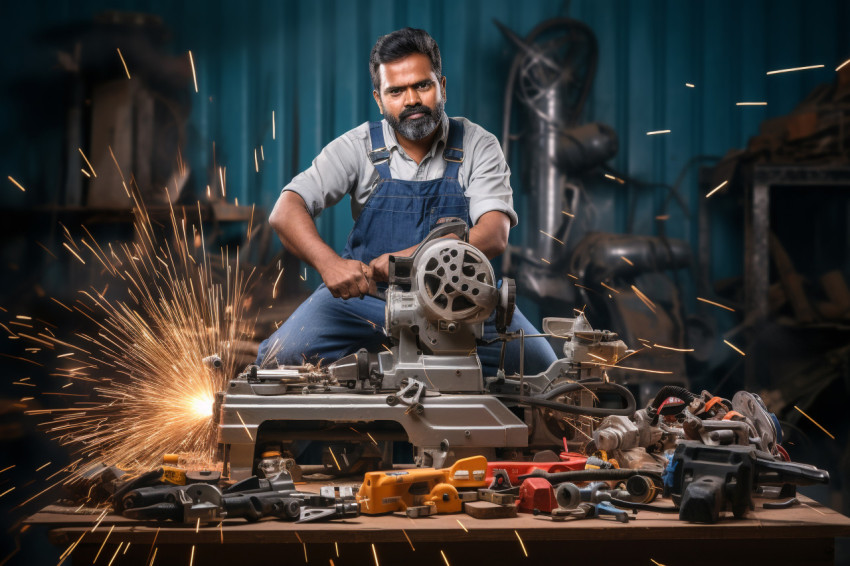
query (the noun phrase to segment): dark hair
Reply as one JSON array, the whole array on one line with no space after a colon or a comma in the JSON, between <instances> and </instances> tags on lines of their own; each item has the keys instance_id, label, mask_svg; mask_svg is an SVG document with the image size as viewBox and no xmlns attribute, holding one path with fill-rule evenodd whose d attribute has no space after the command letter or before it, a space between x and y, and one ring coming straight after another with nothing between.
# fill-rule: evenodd
<instances>
[{"instance_id":1,"label":"dark hair","mask_svg":"<svg viewBox=\"0 0 850 566\"><path fill-rule=\"evenodd\" d=\"M407 27L379 37L371 51L370 58L370 72L373 84L375 90L380 90L380 79L379 68L381 64L396 61L414 53L420 53L427 56L430 60L432 69L438 78L442 78L440 50L436 42L425 30Z\"/></svg>"}]
</instances>

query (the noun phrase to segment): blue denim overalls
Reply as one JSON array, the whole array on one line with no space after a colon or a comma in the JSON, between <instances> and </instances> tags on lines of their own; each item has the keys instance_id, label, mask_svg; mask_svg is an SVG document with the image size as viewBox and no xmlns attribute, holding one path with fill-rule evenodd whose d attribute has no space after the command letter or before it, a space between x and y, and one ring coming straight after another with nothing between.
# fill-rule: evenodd
<instances>
[{"instance_id":1,"label":"blue denim overalls","mask_svg":"<svg viewBox=\"0 0 850 566\"><path fill-rule=\"evenodd\" d=\"M463 126L459 121L449 120L449 131L443 155L447 165L443 177L427 181L412 181L392 179L389 166L390 152L385 143L381 122L370 122L371 151L367 154L380 177L353 228L341 257L358 260L366 264L380 255L405 249L422 241L440 218L457 217L469 223L469 202L458 180L458 173L463 157ZM376 352L389 342L383 330L385 303L373 297L345 300L333 297L323 283L259 349L257 364L274 355L281 364L300 364L304 361L330 363L361 348ZM526 341L525 374L537 373L547 368L556 358L546 339L531 339ZM500 347L499 343L479 348L478 352L484 367L485 376L494 375L498 366ZM506 371L510 374L519 370L519 341L511 341L506 356ZM524 329L526 334L539 333L517 309L509 330ZM496 337L492 316L485 324L485 338Z\"/></svg>"}]
</instances>

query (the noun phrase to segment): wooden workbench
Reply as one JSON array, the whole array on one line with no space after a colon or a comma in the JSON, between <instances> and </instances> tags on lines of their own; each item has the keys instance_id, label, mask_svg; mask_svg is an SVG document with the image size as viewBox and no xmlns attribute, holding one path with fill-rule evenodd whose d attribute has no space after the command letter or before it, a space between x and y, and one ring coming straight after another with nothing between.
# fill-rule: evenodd
<instances>
[{"instance_id":1,"label":"wooden workbench","mask_svg":"<svg viewBox=\"0 0 850 566\"><path fill-rule=\"evenodd\" d=\"M554 522L547 517L522 514L513 519L477 520L465 514L443 515L412 519L402 515L364 516L351 520L297 525L277 520L266 520L253 524L231 519L218 526L200 528L176 526L172 523L150 524L108 514L92 533L98 515L67 513L65 508L49 507L30 518L28 523L48 527L50 541L63 551L83 536L70 557L72 564L93 564L99 551L98 564L107 564L114 557L113 565L149 564L156 547L156 564L207 565L218 564L320 564L324 565L375 564L374 547L379 566L427 564L482 565L535 563L540 564L634 564L652 566L653 562L667 566L713 564L832 565L834 561L834 538L850 535L850 519L801 496L804 505L788 509L765 510L758 499L756 509L743 520L725 519L717 525L691 524L679 521L677 516L641 511L625 525L610 518Z\"/></svg>"}]
</instances>

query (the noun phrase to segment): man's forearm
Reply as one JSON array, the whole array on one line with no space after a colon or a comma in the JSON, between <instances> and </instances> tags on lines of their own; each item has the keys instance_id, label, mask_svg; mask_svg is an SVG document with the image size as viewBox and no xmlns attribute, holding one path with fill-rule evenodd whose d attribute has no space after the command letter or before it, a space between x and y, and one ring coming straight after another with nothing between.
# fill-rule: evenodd
<instances>
[{"instance_id":1,"label":"man's forearm","mask_svg":"<svg viewBox=\"0 0 850 566\"><path fill-rule=\"evenodd\" d=\"M341 258L334 250L323 241L319 233L302 197L293 191L284 191L278 200L269 218L270 225L275 229L285 247L298 258L306 262L318 271L332 296L347 299L354 297L361 297L370 292L370 277L367 267L359 261Z\"/></svg>"},{"instance_id":2,"label":"man's forearm","mask_svg":"<svg viewBox=\"0 0 850 566\"><path fill-rule=\"evenodd\" d=\"M328 262L339 258L335 251L323 241L303 200L297 193L290 191L285 191L278 200L269 218L270 224L276 232L287 250L319 271L319 267Z\"/></svg>"},{"instance_id":3,"label":"man's forearm","mask_svg":"<svg viewBox=\"0 0 850 566\"><path fill-rule=\"evenodd\" d=\"M507 245L510 226L510 218L505 214L499 211L489 211L482 215L474 226L469 230L469 242L484 253L487 258L492 260L502 254L505 250Z\"/></svg>"}]
</instances>

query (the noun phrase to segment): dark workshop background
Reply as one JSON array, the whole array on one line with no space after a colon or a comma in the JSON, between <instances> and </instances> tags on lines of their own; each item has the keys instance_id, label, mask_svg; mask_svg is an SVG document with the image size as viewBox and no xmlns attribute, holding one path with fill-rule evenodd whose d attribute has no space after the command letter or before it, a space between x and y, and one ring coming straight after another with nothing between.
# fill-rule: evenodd
<instances>
[{"instance_id":1,"label":"dark workshop background","mask_svg":"<svg viewBox=\"0 0 850 566\"><path fill-rule=\"evenodd\" d=\"M226 171L227 202L256 207L261 223L288 180L307 166L326 143L365 120L378 118L366 62L376 37L406 25L427 29L440 44L447 83L447 114L466 117L501 137L507 76L517 50L492 22L495 18L522 37L549 18L570 17L589 25L599 42L597 73L579 123L600 122L616 130L620 147L607 172L628 182L611 181L598 167L581 177L585 192L569 247L591 231L678 239L690 245L693 266L675 279L682 311L703 320L701 359L687 361L691 388L729 395L749 385L757 392L785 390L781 416L795 432L797 459L831 469L834 489L814 493L826 503L847 513L848 424L844 417L850 384L846 323L819 320L813 332L779 323L794 314L780 307L762 332L742 330L728 339L746 351L757 349L765 365L776 358L799 372L779 377L757 367L749 378L742 356L722 343L726 333L747 323L742 287L745 263L746 177L706 200L714 176L706 168L734 150L744 150L766 120L787 116L818 86L838 84L836 68L850 57L850 3L840 0L586 1L422 0L411 2L333 0L241 2L231 1L140 1L8 2L0 3L0 196L2 219L0 305L8 316L34 314L51 321L64 315L48 298L68 299L88 282L63 251L60 222L72 224L85 217L90 187L77 147L89 148L91 107L82 75L121 78L123 70L115 49L124 41L128 68L136 80L160 78L175 123L159 147L177 149L187 169L180 199L184 202L207 201L206 185L219 188L219 167ZM839 191L804 187L770 218L786 236L788 252L812 282L831 269L850 277L848 199ZM0 470L14 464L17 469L0 475L0 494L13 485L20 488L0 498L0 511L10 519L0 560L15 548L12 535L21 510L12 511L51 471L32 472L46 460L67 461L66 454L38 434L36 422L23 415L22 387L10 384L35 370L7 357L0 380ZM519 223L510 242L521 247L536 236L537 228L522 220L530 208L520 176L522 145L513 143L510 158ZM320 234L340 251L352 225L349 206L343 202L317 219ZM837 437L834 441L796 415L786 388L805 390L805 398L795 400ZM135 21L151 33L100 35L108 21L132 22L127 13L141 14ZM264 268L275 261L281 245L272 237L268 249L253 249L249 260ZM236 221L218 226L220 241L236 245L245 226ZM736 308L735 314L696 303L701 289L708 289L708 297ZM818 64L823 68L768 77L766 71ZM533 319L545 309L526 295L519 302ZM97 232L101 238L128 236L118 225ZM293 297L307 290L297 279L287 284ZM194 56L198 88L195 93L187 51ZM846 93L840 131L850 126ZM522 130L521 117L514 105L512 131ZM740 101L766 101L768 106L735 106ZM11 342L0 347L5 355L17 355ZM315 287L319 276L308 269L307 283ZM670 129L669 135L646 136L647 131ZM20 541L28 552L35 552L25 535ZM6 179L11 176L27 189L23 192ZM263 152L255 167L255 149ZM802 383L810 374L816 385ZM57 401L38 399L46 407Z\"/></svg>"}]
</instances>

